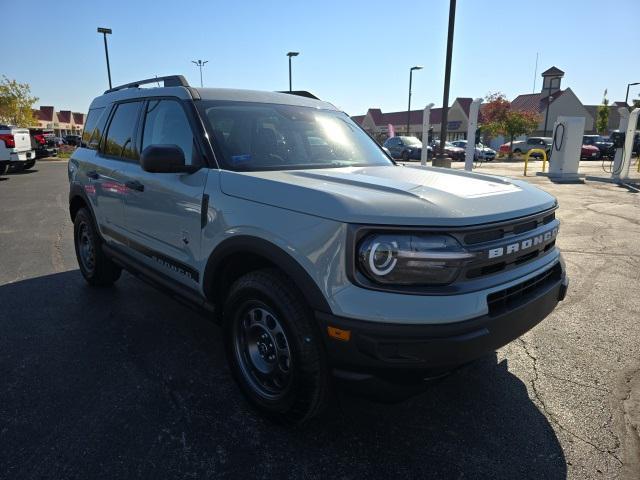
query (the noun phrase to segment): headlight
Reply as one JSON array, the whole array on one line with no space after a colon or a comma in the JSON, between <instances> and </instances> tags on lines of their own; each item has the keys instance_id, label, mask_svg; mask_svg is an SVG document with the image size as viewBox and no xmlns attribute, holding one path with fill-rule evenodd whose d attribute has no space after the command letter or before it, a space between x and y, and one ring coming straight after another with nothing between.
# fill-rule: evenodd
<instances>
[{"instance_id":1,"label":"headlight","mask_svg":"<svg viewBox=\"0 0 640 480\"><path fill-rule=\"evenodd\" d=\"M383 234L372 234L364 238L360 243L358 249L358 263L361 272L372 281L380 284L405 285L442 285L451 283L456 279L463 265L473 258L474 254L465 251L454 238L446 235L430 234L419 234L413 235L387 233Z\"/></svg>"}]
</instances>

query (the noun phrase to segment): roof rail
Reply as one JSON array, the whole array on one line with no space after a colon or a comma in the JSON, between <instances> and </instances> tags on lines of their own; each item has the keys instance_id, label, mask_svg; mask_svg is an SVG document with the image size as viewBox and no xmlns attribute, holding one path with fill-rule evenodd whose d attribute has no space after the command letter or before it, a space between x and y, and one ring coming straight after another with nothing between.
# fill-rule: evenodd
<instances>
[{"instance_id":1,"label":"roof rail","mask_svg":"<svg viewBox=\"0 0 640 480\"><path fill-rule=\"evenodd\" d=\"M129 88L137 88L141 85L159 82L163 81L164 87L171 87L180 86L189 87L187 80L181 75L169 75L171 76L156 77L152 78L129 83L114 87L104 92L105 94Z\"/></svg>"},{"instance_id":2,"label":"roof rail","mask_svg":"<svg viewBox=\"0 0 640 480\"><path fill-rule=\"evenodd\" d=\"M307 91L280 91L276 93L282 93L294 95L308 98L320 100L318 97Z\"/></svg>"}]
</instances>

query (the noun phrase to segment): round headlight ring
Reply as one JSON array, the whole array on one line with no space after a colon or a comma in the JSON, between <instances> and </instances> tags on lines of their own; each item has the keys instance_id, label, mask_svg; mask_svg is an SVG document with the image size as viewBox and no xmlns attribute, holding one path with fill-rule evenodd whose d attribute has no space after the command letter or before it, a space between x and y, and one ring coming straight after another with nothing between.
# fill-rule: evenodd
<instances>
[{"instance_id":1,"label":"round headlight ring","mask_svg":"<svg viewBox=\"0 0 640 480\"><path fill-rule=\"evenodd\" d=\"M394 241L389 243L385 242L374 242L368 254L368 265L372 273L373 273L377 276L384 276L389 274L395 267L397 263L397 259L395 256L398 246L397 242ZM381 258L376 258L379 254Z\"/></svg>"}]
</instances>

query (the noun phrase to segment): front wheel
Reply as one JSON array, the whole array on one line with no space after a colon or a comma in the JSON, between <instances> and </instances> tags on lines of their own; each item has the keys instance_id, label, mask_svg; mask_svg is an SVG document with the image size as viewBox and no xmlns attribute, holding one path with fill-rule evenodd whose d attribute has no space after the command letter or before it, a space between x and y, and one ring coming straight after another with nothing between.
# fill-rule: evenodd
<instances>
[{"instance_id":1,"label":"front wheel","mask_svg":"<svg viewBox=\"0 0 640 480\"><path fill-rule=\"evenodd\" d=\"M121 268L115 264L112 260L105 256L102 250L102 243L96 230L92 217L86 208L81 208L77 213L74 222L74 240L77 259L82 275L89 284L93 286L110 286L121 276Z\"/></svg>"},{"instance_id":2,"label":"front wheel","mask_svg":"<svg viewBox=\"0 0 640 480\"><path fill-rule=\"evenodd\" d=\"M403 161L408 161L410 160L410 156L408 150L407 152L406 150L402 152L401 157Z\"/></svg>"},{"instance_id":3,"label":"front wheel","mask_svg":"<svg viewBox=\"0 0 640 480\"><path fill-rule=\"evenodd\" d=\"M292 425L299 425L319 414L329 401L329 372L320 332L316 324L311 310L302 299L299 292L289 279L275 269L265 269L246 274L234 283L229 292L223 312L225 347L230 368L235 379L249 402L261 412L277 422Z\"/></svg>"}]
</instances>

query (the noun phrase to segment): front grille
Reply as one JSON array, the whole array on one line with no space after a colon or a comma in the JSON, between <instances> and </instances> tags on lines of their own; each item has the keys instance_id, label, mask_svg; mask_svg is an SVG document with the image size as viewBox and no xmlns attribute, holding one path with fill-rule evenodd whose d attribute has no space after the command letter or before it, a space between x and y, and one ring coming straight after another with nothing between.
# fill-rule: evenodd
<instances>
[{"instance_id":1,"label":"front grille","mask_svg":"<svg viewBox=\"0 0 640 480\"><path fill-rule=\"evenodd\" d=\"M487 296L487 300L490 316L500 315L505 312L516 308L535 296L540 292L559 281L561 278L562 272L560 264L556 263L554 267L526 281L512 287L491 294Z\"/></svg>"},{"instance_id":2,"label":"front grille","mask_svg":"<svg viewBox=\"0 0 640 480\"><path fill-rule=\"evenodd\" d=\"M501 272L525 264L543 256L552 249L555 244L555 238L545 238L541 241L540 236L558 227L558 222L555 217L555 212L548 211L508 223L471 231L458 237L469 251L476 252L477 256L472 262L467 265L459 278L463 280L471 280ZM502 249L499 255L488 254L496 249ZM521 243L531 239L536 239L535 243ZM508 250L509 246L516 246L515 250Z\"/></svg>"},{"instance_id":3,"label":"front grille","mask_svg":"<svg viewBox=\"0 0 640 480\"><path fill-rule=\"evenodd\" d=\"M466 245L471 245L504 238L508 233L519 234L537 228L538 225L545 225L555 220L555 211L545 216L541 216L532 220L528 220L524 222L517 222L507 227L500 227L467 234L463 240Z\"/></svg>"}]
</instances>

